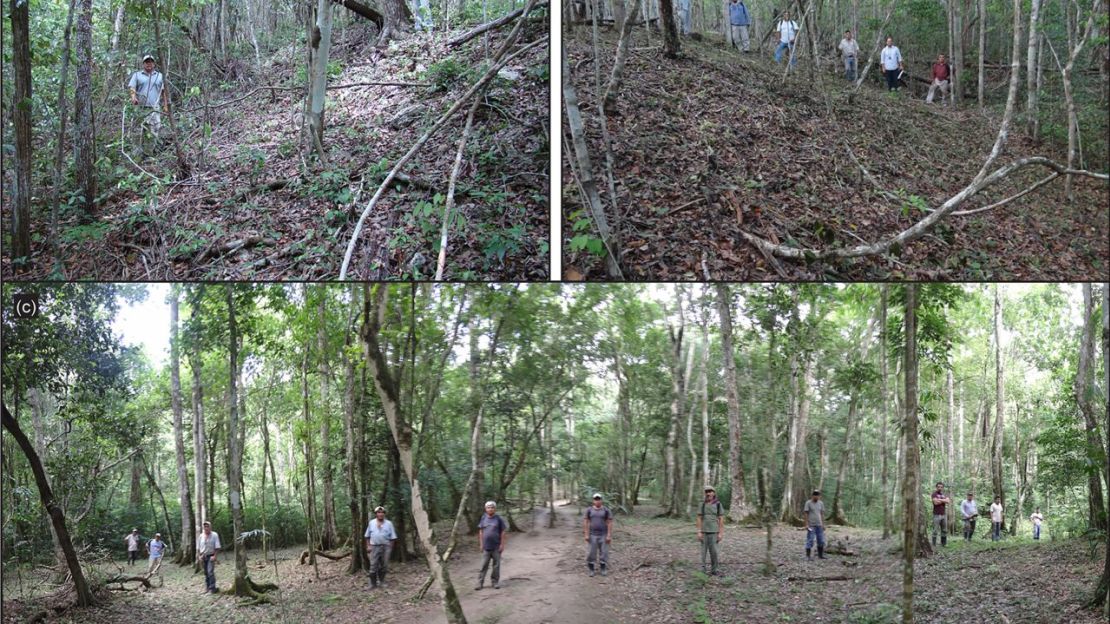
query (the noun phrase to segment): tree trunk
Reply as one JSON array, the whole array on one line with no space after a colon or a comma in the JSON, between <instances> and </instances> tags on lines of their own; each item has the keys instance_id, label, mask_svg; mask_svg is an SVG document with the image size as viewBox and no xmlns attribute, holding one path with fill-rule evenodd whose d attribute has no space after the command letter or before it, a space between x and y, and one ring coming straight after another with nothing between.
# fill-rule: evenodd
<instances>
[{"instance_id":1,"label":"tree trunk","mask_svg":"<svg viewBox=\"0 0 1110 624\"><path fill-rule=\"evenodd\" d=\"M383 8L384 16L384 25L378 42L380 46L391 39L397 38L400 34L409 30L409 25L406 18L407 8L403 0L383 0L381 4Z\"/></svg>"},{"instance_id":2,"label":"tree trunk","mask_svg":"<svg viewBox=\"0 0 1110 624\"><path fill-rule=\"evenodd\" d=\"M1001 345L1002 311L1001 301L998 284L994 284L994 326L996 377L996 386L995 401L996 413L991 446L993 495L998 497L1005 504L1005 498L1003 490L1002 465L1003 430L1004 412L1004 375Z\"/></svg>"},{"instance_id":3,"label":"tree trunk","mask_svg":"<svg viewBox=\"0 0 1110 624\"><path fill-rule=\"evenodd\" d=\"M331 409L329 403L331 373L329 363L330 355L327 342L326 309L326 291L328 287L317 285L318 307L317 329L318 365L320 377L320 407L319 412L321 416L320 437L324 504L324 524L321 536L321 549L328 550L335 548L338 542L336 521L334 483L332 468L331 441Z\"/></svg>"},{"instance_id":4,"label":"tree trunk","mask_svg":"<svg viewBox=\"0 0 1110 624\"><path fill-rule=\"evenodd\" d=\"M841 506L841 497L842 487L848 466L851 462L854 449L854 439L858 401L858 390L853 389L850 396L844 445L839 469L837 475L832 506L829 520L829 524L848 524Z\"/></svg>"},{"instance_id":5,"label":"tree trunk","mask_svg":"<svg viewBox=\"0 0 1110 624\"><path fill-rule=\"evenodd\" d=\"M672 59L677 58L679 50L679 42L677 30L675 22L673 0L659 0L659 18L662 23L664 46L663 51L664 57Z\"/></svg>"},{"instance_id":6,"label":"tree trunk","mask_svg":"<svg viewBox=\"0 0 1110 624\"><path fill-rule=\"evenodd\" d=\"M80 0L81 6L77 27L77 43L78 63L75 96L76 110L75 121L77 134L75 146L75 179L77 188L82 198L80 204L84 212L82 219L90 222L94 210L97 193L97 178L95 168L95 138L92 99L92 0Z\"/></svg>"},{"instance_id":7,"label":"tree trunk","mask_svg":"<svg viewBox=\"0 0 1110 624\"><path fill-rule=\"evenodd\" d=\"M880 328L880 423L881 485L883 512L883 532L882 539L888 539L892 530L891 505L887 502L888 482L888 437L887 433L889 417L888 392L888 365L887 354L888 338L887 317L889 293L889 284L884 283L881 287Z\"/></svg>"},{"instance_id":8,"label":"tree trunk","mask_svg":"<svg viewBox=\"0 0 1110 624\"><path fill-rule=\"evenodd\" d=\"M412 513L425 557L440 589L446 619L449 624L466 624L466 619L448 571L439 555L425 509L419 481L413 462L412 444L413 430L401 411L399 386L387 362L379 344L379 334L385 315L389 287L384 284L377 284L371 301L370 284L363 284L365 298L362 336L366 362L372 376L405 472L410 482Z\"/></svg>"},{"instance_id":9,"label":"tree trunk","mask_svg":"<svg viewBox=\"0 0 1110 624\"><path fill-rule=\"evenodd\" d=\"M986 30L986 0L979 0L978 5L979 31L978 62L978 85L977 98L978 104L981 110L985 107L985 52Z\"/></svg>"},{"instance_id":10,"label":"tree trunk","mask_svg":"<svg viewBox=\"0 0 1110 624\"><path fill-rule=\"evenodd\" d=\"M183 150L177 133L172 98L166 96L165 103L166 116L176 157L180 179L188 178L190 174L190 166ZM163 52L159 14L156 0L151 0L150 4L153 18L154 30L157 53L161 65L165 70L167 77L169 72L166 60L167 56ZM168 83L165 88L169 88Z\"/></svg>"},{"instance_id":11,"label":"tree trunk","mask_svg":"<svg viewBox=\"0 0 1110 624\"><path fill-rule=\"evenodd\" d=\"M203 406L202 363L199 346L196 344L200 337L193 335L190 356L190 368L192 372L192 398L193 420L192 426L194 458L195 502L197 510L195 517L198 525L208 519L208 483L206 455L207 443ZM192 313L196 315L198 309L197 305L192 305ZM199 564L195 564L195 568L199 571ZM199 303L199 296L195 302Z\"/></svg>"},{"instance_id":12,"label":"tree trunk","mask_svg":"<svg viewBox=\"0 0 1110 624\"><path fill-rule=\"evenodd\" d=\"M1103 366L1104 364L1103 397L1106 405L1110 405L1110 283L1103 283L1102 290ZM1110 618L1110 546L1105 551L1104 569L1090 605L1094 607L1102 607L1106 615ZM1104 464L1105 478L1110 485L1110 461ZM1110 450L1110 427L1108 425L1106 435L1106 448Z\"/></svg>"},{"instance_id":13,"label":"tree trunk","mask_svg":"<svg viewBox=\"0 0 1110 624\"><path fill-rule=\"evenodd\" d=\"M111 52L115 53L118 49L119 39L122 28L124 14L127 2L122 0L117 8L113 28L113 33L111 39Z\"/></svg>"},{"instance_id":14,"label":"tree trunk","mask_svg":"<svg viewBox=\"0 0 1110 624\"><path fill-rule=\"evenodd\" d=\"M739 399L733 342L731 313L732 297L728 284L716 283L718 312L720 323L723 362L725 367L725 386L728 409L729 429L729 455L728 459L731 490L731 500L728 519L733 522L739 522L751 513L746 497L744 487L741 443L742 439ZM707 438L704 444L708 445Z\"/></svg>"},{"instance_id":15,"label":"tree trunk","mask_svg":"<svg viewBox=\"0 0 1110 624\"><path fill-rule=\"evenodd\" d=\"M347 329L344 347L341 352L344 375L343 405L346 447L345 458L348 493L348 504L351 522L352 557L347 571L351 575L369 567L369 562L365 550L362 525L363 519L359 508L358 472L359 458L363 450L356 440L356 400L357 382L355 374L355 364L348 351L353 339L353 328L349 325ZM357 289L352 286L350 294L352 310L357 309Z\"/></svg>"},{"instance_id":16,"label":"tree trunk","mask_svg":"<svg viewBox=\"0 0 1110 624\"><path fill-rule=\"evenodd\" d=\"M1097 322L1091 283L1082 283L1082 290L1084 306L1082 336L1080 346L1077 372L1074 389L1077 404L1084 419L1087 448L1086 455L1094 465L1101 466L1106 464L1106 450L1102 444L1096 412L1095 399L1097 392L1095 383L1096 353L1095 337ZM1088 490L1089 528L1100 531L1107 530L1107 521L1101 479L1099 471L1088 471ZM1101 415L1105 423L1105 410Z\"/></svg>"},{"instance_id":17,"label":"tree trunk","mask_svg":"<svg viewBox=\"0 0 1110 624\"><path fill-rule=\"evenodd\" d=\"M317 577L315 551L319 548L318 540L319 534L316 522L317 517L315 484L316 480L315 469L315 451L313 445L314 431L309 402L308 379L308 358L309 346L306 340L302 360L302 408L305 426L304 441L306 488L306 508L309 558ZM303 289L304 293L307 301L307 289Z\"/></svg>"},{"instance_id":18,"label":"tree trunk","mask_svg":"<svg viewBox=\"0 0 1110 624\"><path fill-rule=\"evenodd\" d=\"M6 406L2 404L2 425L12 436L24 454L32 471L40 495L40 499L50 517L54 535L59 547L63 553L74 585L78 606L85 607L94 605L94 599L84 576L66 525L64 512L55 499L50 487L43 465L31 442L26 436Z\"/></svg>"},{"instance_id":19,"label":"tree trunk","mask_svg":"<svg viewBox=\"0 0 1110 624\"><path fill-rule=\"evenodd\" d=\"M15 183L12 193L13 204L11 214L12 235L10 252L12 258L28 258L31 253L30 216L32 149L32 103L31 57L29 37L29 2L24 0L11 0L10 15L12 30L12 64L15 70L12 121L15 133Z\"/></svg>"},{"instance_id":20,"label":"tree trunk","mask_svg":"<svg viewBox=\"0 0 1110 624\"><path fill-rule=\"evenodd\" d=\"M312 61L310 66L311 84L309 103L308 126L313 147L320 151L321 158L326 158L323 148L324 111L326 96L327 72L332 34L332 3L328 0L317 0L316 23L313 29L310 44L312 49L311 56Z\"/></svg>"},{"instance_id":21,"label":"tree trunk","mask_svg":"<svg viewBox=\"0 0 1110 624\"><path fill-rule=\"evenodd\" d=\"M919 464L917 398L917 322L916 315L918 285L913 283L906 283L904 367L905 379L904 420L905 468L902 486L903 510L903 575L902 624L913 624L914 561L917 549L918 511L917 506L918 496Z\"/></svg>"},{"instance_id":22,"label":"tree trunk","mask_svg":"<svg viewBox=\"0 0 1110 624\"><path fill-rule=\"evenodd\" d=\"M802 382L797 387L797 415L792 422L788 464L789 480L789 497L784 489L784 503L781 521L793 524L798 522L802 503L807 498L806 493L810 484L805 481L809 474L807 457L806 442L810 405L809 390L813 385L814 378L813 371L814 364L811 354L802 353Z\"/></svg>"},{"instance_id":23,"label":"tree trunk","mask_svg":"<svg viewBox=\"0 0 1110 624\"><path fill-rule=\"evenodd\" d=\"M229 408L228 437L227 441L229 465L228 478L228 495L232 518L235 566L234 594L242 596L254 596L250 587L246 562L246 551L244 541L238 538L243 532L243 514L240 489L242 480L241 471L243 451L239 441L239 411L238 380L240 367L239 356L239 337L234 305L233 286L228 284L225 288L228 317L229 345L229 392L228 404Z\"/></svg>"},{"instance_id":24,"label":"tree trunk","mask_svg":"<svg viewBox=\"0 0 1110 624\"><path fill-rule=\"evenodd\" d=\"M614 111L627 60L630 44L632 37L631 33L640 12L640 4L638 0L632 0L632 10L621 24L621 33L616 50L614 62L603 98L603 113L608 114ZM623 0L614 0L621 4ZM623 8L619 13L624 13Z\"/></svg>"},{"instance_id":25,"label":"tree trunk","mask_svg":"<svg viewBox=\"0 0 1110 624\"><path fill-rule=\"evenodd\" d=\"M1029 21L1029 26L1027 52L1027 99L1026 112L1027 132L1035 142L1038 137L1038 122L1037 115L1038 95L1036 81L1037 67L1039 63L1038 54L1038 23L1041 0L1031 0L1031 13Z\"/></svg>"},{"instance_id":26,"label":"tree trunk","mask_svg":"<svg viewBox=\"0 0 1110 624\"><path fill-rule=\"evenodd\" d=\"M142 504L142 487L141 483L142 477L142 466L141 459L137 454L131 458L131 470L128 509L132 512L138 512Z\"/></svg>"},{"instance_id":27,"label":"tree trunk","mask_svg":"<svg viewBox=\"0 0 1110 624\"><path fill-rule=\"evenodd\" d=\"M178 330L179 320L179 288L175 284L171 289L170 311L171 315L170 359L171 405L173 416L173 425L181 523L181 532L180 547L173 560L180 565L189 565L193 563L195 547L193 539L196 534L196 521L193 511L186 462L183 427L183 410L180 377L180 338Z\"/></svg>"},{"instance_id":28,"label":"tree trunk","mask_svg":"<svg viewBox=\"0 0 1110 624\"><path fill-rule=\"evenodd\" d=\"M962 76L964 67L965 45L963 37L963 27L965 15L963 11L965 7L962 0L949 0L952 7L953 37L952 44L952 66L954 70L951 78L953 105L958 108L963 103Z\"/></svg>"},{"instance_id":29,"label":"tree trunk","mask_svg":"<svg viewBox=\"0 0 1110 624\"><path fill-rule=\"evenodd\" d=\"M685 397L685 381L683 377L682 359L683 347L684 319L682 308L682 288L676 287L676 302L679 319L677 329L672 325L668 327L672 351L670 361L672 389L671 393L670 422L665 443L665 487L663 495L665 508L664 514L668 516L676 516L678 512L677 501L677 455L678 429L682 414Z\"/></svg>"},{"instance_id":30,"label":"tree trunk","mask_svg":"<svg viewBox=\"0 0 1110 624\"><path fill-rule=\"evenodd\" d=\"M471 476L468 480L469 496L468 533L477 532L477 523L484 511L483 485L485 481L482 445L482 423L484 411L484 399L481 392L482 382L480 371L481 356L479 342L480 335L477 315L472 315L468 322L469 328L469 374L471 386L471 412L473 416L470 423L473 434L470 453L471 457Z\"/></svg>"},{"instance_id":31,"label":"tree trunk","mask_svg":"<svg viewBox=\"0 0 1110 624\"><path fill-rule=\"evenodd\" d=\"M71 49L70 41L76 4L76 0L70 0L63 40L62 55L57 102L59 125L55 148L55 155L53 175L53 183L51 191L51 210L50 235L52 243L56 249L57 241L56 230L61 191L63 184L63 168L67 133L68 109L68 92L67 88ZM120 8L122 14L122 4Z\"/></svg>"}]
</instances>

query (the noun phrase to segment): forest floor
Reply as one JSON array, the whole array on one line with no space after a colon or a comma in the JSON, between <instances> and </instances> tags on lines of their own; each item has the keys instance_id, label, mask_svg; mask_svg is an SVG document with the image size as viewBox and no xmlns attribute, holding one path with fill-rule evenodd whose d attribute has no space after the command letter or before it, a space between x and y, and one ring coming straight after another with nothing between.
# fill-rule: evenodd
<instances>
[{"instance_id":1,"label":"forest floor","mask_svg":"<svg viewBox=\"0 0 1110 624\"><path fill-rule=\"evenodd\" d=\"M1066 205L1062 178L998 209L973 215L947 217L922 238L908 244L897 256L808 263L768 258L739 235L741 229L777 243L820 249L881 241L912 225L972 180L992 147L1001 120L1000 111L970 107L957 111L924 103L924 92L888 94L875 83L865 83L853 100L847 97L843 74L812 75L803 62L784 79L784 65L775 65L769 46L746 55L726 46L719 36L683 40L678 60L662 57L660 35L636 28L615 113L607 122L612 140L624 277L633 280L904 279L927 280L1071 280L1106 279L1110 254L1110 191L1104 181L1076 178L1076 203ZM609 202L604 178L605 150L599 123L589 27L579 27L563 39L586 124L593 165L604 201ZM571 238L592 228L566 161L572 155L564 149L563 190L565 279L594 279L605 276L605 265L598 255L571 247ZM1050 172L1030 166L965 202L960 209L983 207L1019 192ZM996 168L1025 156L1041 155L1066 163L1065 149L1045 143L1036 147L1026 139L1016 119ZM618 36L610 30L601 36L599 57L603 88L611 67ZM897 201L889 200L864 178L844 146L849 144L862 164Z\"/></svg>"},{"instance_id":2,"label":"forest floor","mask_svg":"<svg viewBox=\"0 0 1110 624\"><path fill-rule=\"evenodd\" d=\"M693 521L655 518L656 507L639 506L635 516L616 516L608 577L588 578L584 564L585 552L577 506L558 506L556 527L546 528L547 510L538 507L529 519L517 517L523 531L509 535L503 560L501 589L473 590L481 557L472 535L463 537L449 567L468 621L483 624L576 624L588 620L599 624L815 622L853 624L899 623L902 569L897 536L883 542L877 530L830 526L829 544L842 539L858 556L828 555L827 560L804 560L804 530L776 524L771 557L776 567L773 577L762 574L767 542L763 529L727 527L720 548L722 577L702 574ZM346 562L320 558L318 580L311 566L297 564L300 549L278 550L278 575L251 552L250 575L257 582L278 582L282 592L269 594L275 603L250 607L227 595L211 596L203 593L203 577L188 568L166 565L164 586L146 591L113 592L99 607L48 618L50 622L154 624L189 621L253 624L303 622L338 624L373 621L401 624L443 622L443 612L434 586L419 604L412 599L428 575L423 559L391 565L385 590L369 591L366 574L348 575ZM1098 579L1104 555L1100 547L1078 540L1009 538L992 544L980 525L980 538L968 545L957 538L915 567L915 612L918 622L984 622L1092 624L1103 621L1097 613L1078 609ZM42 607L21 601L19 579L5 574L4 623L23 621ZM227 552L216 571L221 588L228 588L233 572L232 554ZM24 576L24 586L40 587Z\"/></svg>"},{"instance_id":3,"label":"forest floor","mask_svg":"<svg viewBox=\"0 0 1110 624\"><path fill-rule=\"evenodd\" d=\"M237 64L242 78L210 86L208 116L197 95L177 107L176 119L193 172L187 179L171 181L177 164L170 144L139 164L161 182L133 168L118 151L123 91L108 101L116 110L104 121L101 151L122 162L91 223L82 223L75 212L63 209L56 231L58 266L54 264L47 207L32 222L35 241L31 265L16 271L9 257L3 257L3 277L10 279L180 280L221 279L335 279L359 215L394 163L485 70L487 49L491 56L511 30L511 24L452 49L446 41L470 28L410 35L377 48L373 26L353 26L335 31L328 87L368 82L405 82L432 86L360 86L329 90L325 121L326 163L302 151L304 47L286 46L267 59L257 74L248 58ZM549 224L549 46L543 43L514 59L495 78L477 112L457 190L457 214L449 242L445 279L547 280ZM353 279L425 279L434 274L447 185L468 108L464 107L402 171L412 180L387 191L365 224L348 273ZM537 9L521 36L516 48L547 35L547 13ZM10 205L4 204L4 220L10 219Z\"/></svg>"}]
</instances>

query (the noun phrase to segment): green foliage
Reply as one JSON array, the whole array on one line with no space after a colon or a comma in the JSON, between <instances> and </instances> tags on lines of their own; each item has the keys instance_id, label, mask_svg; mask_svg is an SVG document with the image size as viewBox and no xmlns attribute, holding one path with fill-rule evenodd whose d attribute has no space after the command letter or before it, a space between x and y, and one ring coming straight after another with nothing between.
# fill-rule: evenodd
<instances>
[{"instance_id":1,"label":"green foliage","mask_svg":"<svg viewBox=\"0 0 1110 624\"><path fill-rule=\"evenodd\" d=\"M68 227L61 232L60 237L63 242L70 243L82 243L90 241L95 241L103 239L112 228L111 224L107 222L94 222L92 223L76 225Z\"/></svg>"},{"instance_id":2,"label":"green foliage","mask_svg":"<svg viewBox=\"0 0 1110 624\"><path fill-rule=\"evenodd\" d=\"M349 186L350 172L343 168L323 170L302 188L308 196L324 199L337 204L345 204L350 202L352 197Z\"/></svg>"},{"instance_id":3,"label":"green foliage","mask_svg":"<svg viewBox=\"0 0 1110 624\"><path fill-rule=\"evenodd\" d=\"M423 75L423 80L431 83L433 91L448 91L456 81L463 78L470 79L477 75L474 66L469 66L452 55L428 66Z\"/></svg>"},{"instance_id":4,"label":"green foliage","mask_svg":"<svg viewBox=\"0 0 1110 624\"><path fill-rule=\"evenodd\" d=\"M235 162L247 169L251 187L256 185L265 168L266 162L266 155L264 151L256 147L245 145L240 145L236 153Z\"/></svg>"}]
</instances>

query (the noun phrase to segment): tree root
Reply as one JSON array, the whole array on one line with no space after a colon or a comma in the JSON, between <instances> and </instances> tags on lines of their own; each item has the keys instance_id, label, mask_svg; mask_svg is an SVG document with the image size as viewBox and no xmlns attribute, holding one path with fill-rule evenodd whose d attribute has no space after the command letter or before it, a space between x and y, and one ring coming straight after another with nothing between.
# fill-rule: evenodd
<instances>
[{"instance_id":1,"label":"tree root","mask_svg":"<svg viewBox=\"0 0 1110 624\"><path fill-rule=\"evenodd\" d=\"M316 549L314 553L318 556L321 556L330 560L335 561L343 559L351 555L351 551L349 549L341 554L335 555L326 552L322 550ZM309 552L307 549L302 551L299 561L299 565L305 565L309 556Z\"/></svg>"}]
</instances>

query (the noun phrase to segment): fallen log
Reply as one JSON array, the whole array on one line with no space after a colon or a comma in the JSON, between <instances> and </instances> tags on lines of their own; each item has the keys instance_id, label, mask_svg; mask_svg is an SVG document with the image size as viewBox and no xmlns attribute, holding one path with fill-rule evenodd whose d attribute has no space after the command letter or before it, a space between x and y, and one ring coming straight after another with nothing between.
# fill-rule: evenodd
<instances>
[{"instance_id":1,"label":"fallen log","mask_svg":"<svg viewBox=\"0 0 1110 624\"><path fill-rule=\"evenodd\" d=\"M377 25L379 32L384 28L384 19L383 15L369 6L355 0L331 0L335 3L346 8L360 16L365 18L373 22Z\"/></svg>"},{"instance_id":2,"label":"fallen log","mask_svg":"<svg viewBox=\"0 0 1110 624\"><path fill-rule=\"evenodd\" d=\"M220 245L212 245L205 249L202 253L197 256L196 262L202 262L210 257L219 256L236 252L244 248L264 243L267 244L276 244L276 241L265 239L261 236L256 235L234 240ZM181 257L181 255L174 255L175 259Z\"/></svg>"},{"instance_id":3,"label":"fallen log","mask_svg":"<svg viewBox=\"0 0 1110 624\"><path fill-rule=\"evenodd\" d=\"M855 580L853 577L843 576L804 577L793 576L787 576L786 581L807 582L845 581Z\"/></svg>"},{"instance_id":4,"label":"fallen log","mask_svg":"<svg viewBox=\"0 0 1110 624\"><path fill-rule=\"evenodd\" d=\"M343 559L351 555L351 551L350 550L338 555L334 555L318 549L314 551L317 556L321 556L330 560L335 561ZM302 551L299 561L300 565L305 565L309 556L309 552L307 549Z\"/></svg>"},{"instance_id":5,"label":"fallen log","mask_svg":"<svg viewBox=\"0 0 1110 624\"><path fill-rule=\"evenodd\" d=\"M119 583L122 589L122 584L128 582L140 582L145 588L149 589L153 588L148 577L144 576L128 575L117 574L117 575L104 581L105 586L112 584Z\"/></svg>"},{"instance_id":6,"label":"fallen log","mask_svg":"<svg viewBox=\"0 0 1110 624\"><path fill-rule=\"evenodd\" d=\"M291 179L281 179L258 184L236 193L231 199L231 203L236 203L244 199L248 196L263 191L272 191L281 189L287 186L291 181Z\"/></svg>"},{"instance_id":7,"label":"fallen log","mask_svg":"<svg viewBox=\"0 0 1110 624\"><path fill-rule=\"evenodd\" d=\"M454 47L466 42L486 32L508 24L522 15L524 8L521 8L485 24L480 25L469 31L455 37L448 41L447 46ZM548 6L548 0L541 0L535 3L533 9Z\"/></svg>"}]
</instances>

